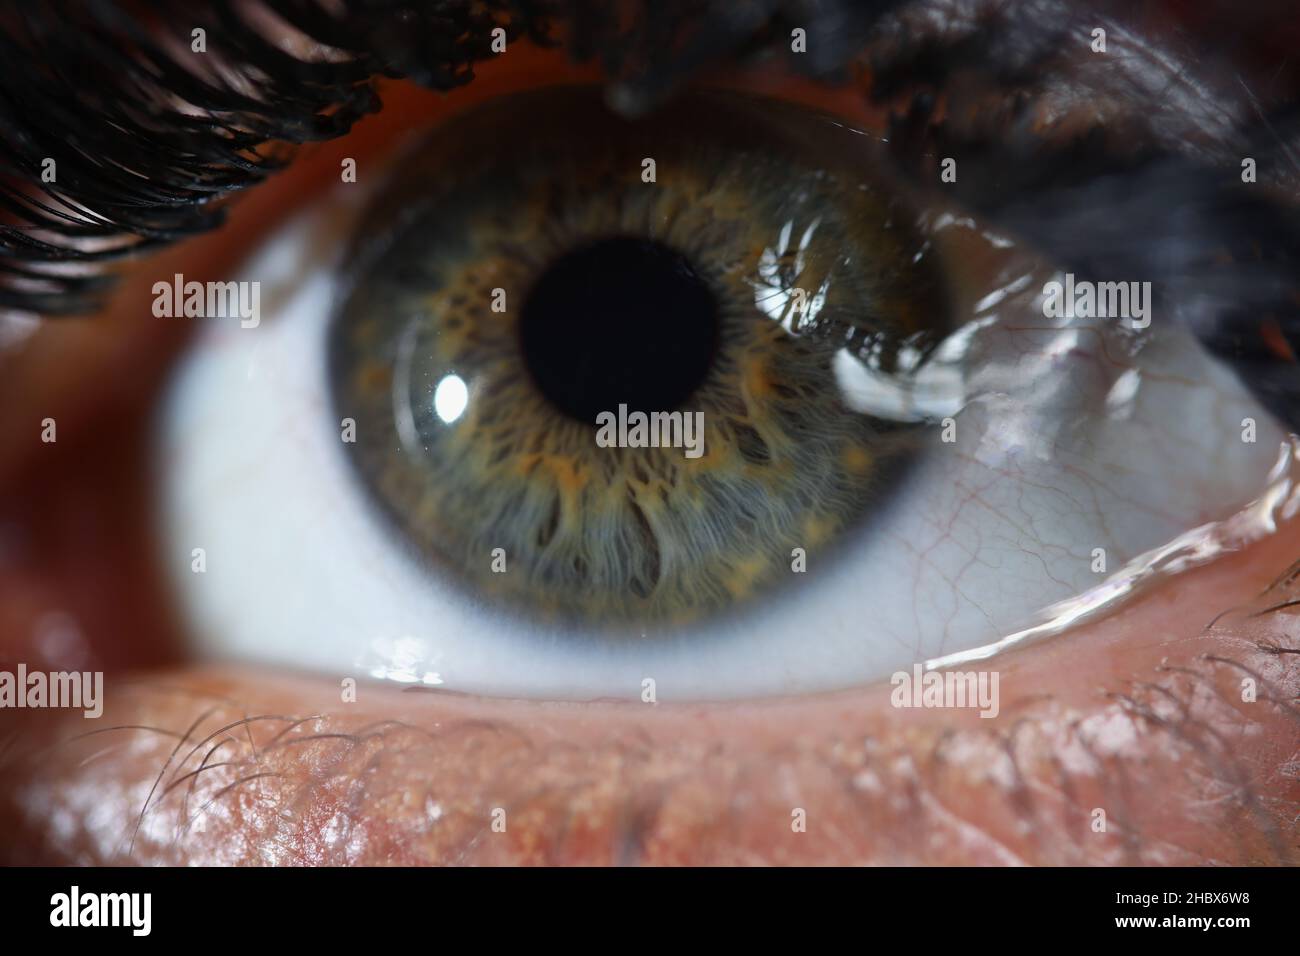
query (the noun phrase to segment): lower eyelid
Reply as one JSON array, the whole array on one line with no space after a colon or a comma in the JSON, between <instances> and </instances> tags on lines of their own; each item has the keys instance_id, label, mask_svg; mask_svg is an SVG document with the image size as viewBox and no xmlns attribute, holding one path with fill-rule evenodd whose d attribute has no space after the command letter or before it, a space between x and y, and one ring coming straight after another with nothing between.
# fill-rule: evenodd
<instances>
[{"instance_id":1,"label":"lower eyelid","mask_svg":"<svg viewBox=\"0 0 1300 956\"><path fill-rule=\"evenodd\" d=\"M892 709L886 686L812 700L714 706L571 705L480 700L435 692L403 693L363 684L348 705L332 683L227 671L179 673L112 687L100 734L69 743L86 724L39 715L0 780L0 820L30 841L9 850L18 863L40 854L89 861L123 861L150 782L163 770L161 792L135 835L137 858L162 862L355 863L755 863L1274 863L1288 860L1287 827L1300 806L1300 786L1281 774L1297 719L1296 618L1280 612L1252 617L1262 591L1293 554L1276 538L1179 579L1122 615L1004 659L1002 713L988 722L969 712ZM1205 594L1242 606L1209 630ZM1258 676L1258 700L1241 701L1241 680ZM505 831L492 831L493 810L505 810ZM808 822L802 834L790 828L798 809ZM155 727L166 733L110 729L117 725ZM1093 830L1096 810L1105 812L1106 831ZM81 821L71 832L53 826L58 819ZM203 808L205 824L179 830Z\"/></svg>"}]
</instances>

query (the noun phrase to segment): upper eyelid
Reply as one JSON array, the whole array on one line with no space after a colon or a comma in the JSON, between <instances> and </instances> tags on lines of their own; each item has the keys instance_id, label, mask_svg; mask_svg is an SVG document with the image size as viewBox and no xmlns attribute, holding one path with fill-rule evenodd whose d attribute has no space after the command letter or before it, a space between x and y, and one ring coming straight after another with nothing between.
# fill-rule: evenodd
<instances>
[{"instance_id":1,"label":"upper eyelid","mask_svg":"<svg viewBox=\"0 0 1300 956\"><path fill-rule=\"evenodd\" d=\"M274 145L331 139L346 133L357 119L379 108L371 78L389 67L363 44L370 34L360 23L334 22L305 5L295 12L302 34L338 48L352 46L350 60L310 63L276 49L262 34L267 28L213 7L183 20L212 34L214 60L229 74L247 75L255 69L264 79L251 94L216 76L202 77L179 58L192 51L179 39L192 28L175 21L148 32L110 4L97 4L77 13L86 23L64 23L67 12L41 8L26 13L22 28L0 37L0 50L22 79L0 124L23 133L11 138L17 149L4 170L10 181L0 185L0 201L17 224L0 227L0 253L25 264L10 268L9 282L0 283L0 306L47 315L93 312L100 304L103 277L40 269L54 261L104 262L218 227L225 210L213 199L254 186L286 163ZM428 85L445 90L459 84L473 56L457 47L444 52L445 76L428 75ZM115 81L83 111L68 107L87 98L75 79L95 75L100 88ZM70 76L41 69L46 62L78 64ZM53 189L41 182L47 157L56 162ZM468 30L467 47L480 32L452 22L448 28ZM144 101L155 108L143 116L135 105ZM221 57L222 48L242 55Z\"/></svg>"},{"instance_id":2,"label":"upper eyelid","mask_svg":"<svg viewBox=\"0 0 1300 956\"><path fill-rule=\"evenodd\" d=\"M345 135L357 119L379 107L372 80L434 37L434 31L404 30L400 45L349 8L341 25L309 5L291 12L303 34L348 50L351 60L309 63L276 47L265 36L268 24L207 11L188 22L209 24L214 48L235 49L243 58L223 64L238 73L256 67L264 78L255 95L193 75L178 59L188 48L166 47L110 6L96 5L86 14L97 28L80 36L44 23L52 40L43 51L27 33L28 49L13 36L0 36L0 52L25 72L28 87L10 99L28 114L0 116L0 124L22 129L27 115L55 128L29 128L8 171L17 182L0 183L0 203L20 225L0 225L0 254L12 260L0 279L0 307L47 316L95 312L114 281L96 265L220 226L226 209L212 198L245 190L286 164L275 146ZM1222 176L1222 167L1164 141L1149 164L1132 168L1108 149L1092 156L1085 184L1128 190L1124 254L1117 256L1114 232L1093 236L1071 227L1069 212L1089 214L1097 202L1064 203L1070 192L1053 188L1078 176L1076 143L1053 143L1049 135L1022 140L1004 144L985 130L965 139L950 124L934 125L926 107L946 90L953 66L981 64L1009 96L1048 75L1063 23L1079 25L1078 11L1061 20L1048 14L1065 8L999 1L977 17L947 21L891 36L887 15L857 13L851 24L863 33L885 23L868 50L841 18L835 57L789 58L806 72L826 72L852 57L865 58L884 78L871 95L880 102L900 90L900 76L912 83L906 114L894 113L889 148L904 178L934 189L927 156L918 164L916 134L961 156L963 174L950 190L990 226L1027 239L1065 268L1107 279L1117 264L1133 271L1151 270L1170 204L1203 202L1211 212L1175 237L1204 261L1217 251L1226 235L1242 244L1265 239L1274 259L1217 269L1213 281L1232 282L1241 319L1272 312L1278 326L1229 322L1221 315L1197 334L1253 348L1247 377L1284 419L1300 419L1300 364L1275 363L1261 371L1257 356L1268 353L1266 331L1300 344L1300 309L1290 297L1300 240L1291 212L1262 193L1252 194L1249 213L1216 197L1136 190L1124 184L1145 175L1159 183L1182 176L1200 188ZM597 45L609 74L648 103L700 65L701 49L657 59L649 38L673 34L631 29ZM101 97L99 113L118 125L88 123L65 107L77 94L63 74L46 75L31 54L52 50L54 63L71 56L84 63L83 76L106 64L123 85ZM471 64L482 57L493 20L466 27L459 45L416 77L443 90L467 81ZM157 117L143 123L127 106L151 88L156 102L174 102L179 92L193 110L224 118L221 127L200 126L178 109L166 114L173 127L161 134ZM967 187L981 179L981 168L993 171L1036 169L1040 180L1020 187L1013 201ZM916 13L976 11L983 0L915 0L895 20ZM571 54L592 57L591 37L613 27L596 16L590 24L570 25ZM1281 156L1290 146L1262 111L1255 131ZM52 190L39 182L44 151L61 163L61 182ZM1031 67L1009 77L997 58L1010 44ZM927 43L960 53L925 73ZM509 34L542 35L545 19L507 24ZM130 67L151 61L169 85ZM1128 104L1139 121L1154 122L1140 104ZM1010 42L996 29L1015 24ZM216 129L241 131L233 142ZM733 48L744 38L725 32ZM93 213L80 214L62 196ZM1185 270L1198 282L1203 270ZM28 24L47 14L28 13ZM636 62L653 64L636 74Z\"/></svg>"},{"instance_id":3,"label":"upper eyelid","mask_svg":"<svg viewBox=\"0 0 1300 956\"><path fill-rule=\"evenodd\" d=\"M43 12L27 14L26 44L16 39L21 31L0 40L9 61L27 72L15 103L28 103L28 114L0 118L28 133L8 172L46 195L40 199L62 206L61 194L96 213L94 223L60 222L58 212L33 206L22 187L6 188L3 199L22 226L0 230L0 247L9 257L37 266L59 259L99 262L211 228L220 223L221 207L211 197L254 186L282 164L274 152L255 159L248 150L260 144L328 139L344 134L359 117L378 107L372 88L363 80L396 64L410 66L422 40L431 43L431 31L420 37L418 23L403 31L403 46L352 9L338 22L306 7L291 10L299 32L350 54L343 62L307 62L280 50L265 38L267 23L210 11L185 20L211 29L214 63L222 50L236 50L240 57L225 59L222 67L241 74L255 68L264 78L253 95L197 76L174 46L161 43L162 29L146 32L112 6L98 5L85 15L93 28L77 35L63 23L42 23ZM48 314L89 311L102 285L86 275L51 275L38 267L22 266L27 285L0 284L0 305ZM617 68L638 56L653 65L632 79L642 88L663 87L702 57L646 57L652 31L633 29L599 44L607 67ZM45 75L35 54L57 61L69 55L87 65L75 72L89 77L97 66L110 67L123 85L97 97L101 112L117 125L99 127L65 108L79 93L62 74ZM470 65L482 56L492 21L451 25L466 35L438 61L424 56L421 83L445 90L467 80ZM206 127L196 131L192 117L176 110L142 123L124 104L148 100L151 93L156 104L182 99L202 115L223 117L225 134ZM572 27L572 51L579 57L593 53L583 47L611 25L594 16ZM43 190L39 174L46 155L63 160L59 190ZM854 53L854 43L841 39L834 58L812 58L813 71L826 71ZM507 22L508 32L540 34L546 20ZM842 27L853 6L825 13L842 37L856 35ZM878 16L859 13L850 23L865 33ZM138 66L151 63L162 79L145 75ZM34 228L50 234L49 241L32 241ZM184 37L179 17L167 26ZM245 130L243 140L226 138L234 130ZM24 123L32 115L48 126Z\"/></svg>"}]
</instances>

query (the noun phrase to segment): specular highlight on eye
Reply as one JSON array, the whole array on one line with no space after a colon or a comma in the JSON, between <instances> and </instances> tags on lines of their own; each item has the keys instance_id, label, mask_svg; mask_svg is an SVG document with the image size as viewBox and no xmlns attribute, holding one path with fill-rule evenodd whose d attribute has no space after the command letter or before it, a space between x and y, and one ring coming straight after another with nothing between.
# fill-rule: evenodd
<instances>
[{"instance_id":1,"label":"specular highlight on eye","mask_svg":"<svg viewBox=\"0 0 1300 956\"><path fill-rule=\"evenodd\" d=\"M851 135L802 110L715 93L631 124L605 112L594 90L518 96L446 126L400 170L359 231L353 282L331 330L332 374L338 411L358 422L353 462L385 512L435 566L475 591L532 611L592 623L682 622L732 606L789 578L795 549L825 548L868 519L908 459L917 430L852 412L839 395L832 361L847 348L885 375L905 374L899 352L923 356L945 330L943 294L919 241L881 189L864 179ZM610 448L597 441L597 421L639 413L693 444L632 441ZM497 148L506 129L513 148Z\"/></svg>"}]
</instances>

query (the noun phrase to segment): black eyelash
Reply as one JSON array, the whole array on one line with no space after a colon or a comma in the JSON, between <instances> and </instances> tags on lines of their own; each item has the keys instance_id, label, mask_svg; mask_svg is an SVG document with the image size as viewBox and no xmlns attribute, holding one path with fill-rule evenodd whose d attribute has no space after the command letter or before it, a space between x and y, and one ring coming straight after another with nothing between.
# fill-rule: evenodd
<instances>
[{"instance_id":1,"label":"black eyelash","mask_svg":"<svg viewBox=\"0 0 1300 956\"><path fill-rule=\"evenodd\" d=\"M99 264L141 254L222 224L226 198L285 166L293 144L339 137L379 104L373 77L403 77L443 91L470 81L475 63L491 55L491 30L549 45L559 24L574 60L599 60L611 78L614 102L629 113L651 108L709 62L787 52L792 28L806 28L808 55L786 57L793 69L841 81L856 64L870 66L872 98L894 108L889 145L904 175L934 184L937 156L956 157L962 173L950 191L994 226L1025 237L1080 274L1157 280L1179 293L1164 300L1230 359L1249 366L1270 405L1290 422L1300 422L1300 364L1277 361L1255 320L1263 314L1294 351L1300 351L1300 304L1293 293L1300 238L1293 210L1264 187L1242 189L1225 151L1195 151L1156 130L1160 91L1125 90L1123 95L1146 99L1153 120L1127 145L1098 127L1068 139L1043 134L1025 122L1035 83L1053 71L1096 23L1117 24L1097 9L1053 0L624 0L436 0L427 4L389 0L262 0L258 3L56 2L0 6L0 219L0 307L50 316L92 312L112 285ZM1282 168L1300 144L1300 116L1261 114L1233 152ZM1003 106L981 124L936 118L936 105L976 74ZM288 53L267 39L268 14L330 53ZM190 30L207 30L209 54L201 60L190 53ZM56 162L57 184L41 183L42 162ZM1206 267L1231 251L1232 264Z\"/></svg>"},{"instance_id":2,"label":"black eyelash","mask_svg":"<svg viewBox=\"0 0 1300 956\"><path fill-rule=\"evenodd\" d=\"M441 0L422 4L389 0L270 0L241 4L226 0L193 3L56 0L38 5L13 0L0 8L0 52L7 66L0 75L0 307L50 316L91 312L99 307L112 282L96 266L143 253L222 224L226 197L259 182L287 163L290 145L343 136L360 117L379 108L372 76L404 77L434 89L448 90L471 80L474 63L491 55L491 30L502 26L510 37L549 43L555 22L565 24L571 56L580 61L599 59L618 87L621 107L631 112L652 107L703 64L727 55L754 56L788 39L792 25L807 24L809 56L789 58L796 69L833 78L859 53L873 27L899 0L737 0L728 4L690 0ZM266 39L267 21L257 14L271 14L306 41L330 48L331 58L288 54ZM190 30L204 28L210 43L206 57L190 53ZM54 160L57 183L42 183L43 162Z\"/></svg>"},{"instance_id":3,"label":"black eyelash","mask_svg":"<svg viewBox=\"0 0 1300 956\"><path fill-rule=\"evenodd\" d=\"M228 2L193 4L91 2L15 3L0 11L0 143L0 205L9 220L0 226L0 306L47 315L83 313L97 308L110 280L92 271L57 268L64 263L96 264L142 253L221 224L225 196L260 182L288 162L287 145L343 136L359 118L380 108L371 77L403 75L442 91L469 82L472 63L489 55L491 29L502 25L510 38L545 39L546 3L500 0L405 4L382 0L346 3L334 16L312 0L267 0L255 8ZM266 39L267 24L254 21L248 10L274 14L302 37L332 49L332 58L291 56ZM191 30L206 30L207 56L191 55ZM44 160L54 159L56 184L41 183Z\"/></svg>"},{"instance_id":4,"label":"black eyelash","mask_svg":"<svg viewBox=\"0 0 1300 956\"><path fill-rule=\"evenodd\" d=\"M81 2L62 0L37 5L16 0L0 10L0 173L0 307L52 316L95 311L112 280L92 268L68 269L67 264L91 266L140 254L222 224L225 197L259 182L288 162L286 146L343 136L360 117L379 108L373 76L401 77L443 91L469 82L474 63L491 55L491 31L502 26L508 38L548 43L557 18L569 29L571 53L579 60L600 58L611 75L627 77L628 107L653 103L702 63L737 49L760 47L786 7L821 25L812 38L816 54L800 66L825 74L848 60L880 5L780 3L770 0L717 4L678 0L614 4L577 0L440 0L423 4L390 0L261 0L257 3ZM266 39L268 13L289 27L298 39L329 47L332 57L292 55ZM191 55L191 32L203 28L210 43L205 57ZM54 160L57 183L42 183L44 161Z\"/></svg>"}]
</instances>

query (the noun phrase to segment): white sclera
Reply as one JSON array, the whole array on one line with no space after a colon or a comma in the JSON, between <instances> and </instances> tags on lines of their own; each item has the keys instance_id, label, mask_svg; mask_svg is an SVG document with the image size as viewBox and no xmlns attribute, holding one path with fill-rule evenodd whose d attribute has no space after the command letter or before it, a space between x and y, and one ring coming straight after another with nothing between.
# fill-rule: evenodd
<instances>
[{"instance_id":1,"label":"white sclera","mask_svg":"<svg viewBox=\"0 0 1300 956\"><path fill-rule=\"evenodd\" d=\"M1096 586L1104 578L1092 570L1094 548L1107 549L1108 571L1208 520L1226 517L1260 493L1284 435L1257 404L1185 334L1156 320L1134 368L1122 367L1104 354L1104 337L1080 319L1049 329L1038 302L1051 270L1040 263L992 283L961 336L968 364L954 444L933 441L866 531L834 553L809 549L806 573L776 599L682 634L611 643L571 635L487 605L424 568L399 533L377 517L347 459L326 376L325 348L335 264L308 261L324 236L344 246L351 213L341 202L326 201L269 239L238 279L261 281L264 316L257 328L241 328L238 319L209 318L177 374L159 429L166 555L200 655L317 670L340 677L368 675L486 694L548 698L639 697L645 677L655 679L657 699L709 699L797 693L869 683L921 660L987 644L1032 620L1036 611ZM454 375L440 383L432 398L437 414L451 421L474 397ZM1241 420L1258 420L1257 443L1241 442ZM192 573L190 554L206 548L206 573Z\"/></svg>"}]
</instances>

